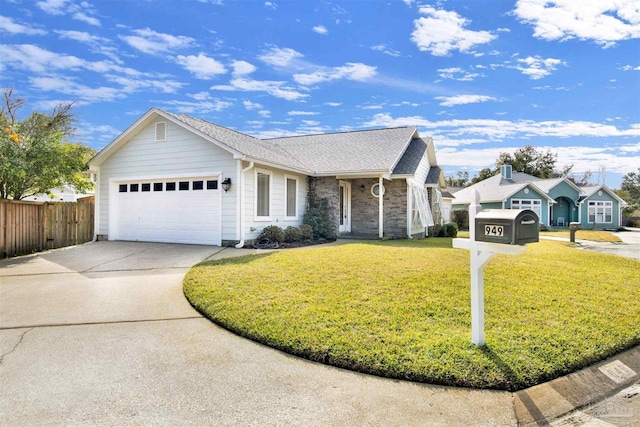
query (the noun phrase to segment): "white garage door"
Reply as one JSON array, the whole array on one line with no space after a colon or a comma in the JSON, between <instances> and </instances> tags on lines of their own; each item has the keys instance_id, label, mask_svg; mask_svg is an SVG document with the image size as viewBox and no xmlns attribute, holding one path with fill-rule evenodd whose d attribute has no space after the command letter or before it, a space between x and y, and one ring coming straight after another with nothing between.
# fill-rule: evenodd
<instances>
[{"instance_id":1,"label":"white garage door","mask_svg":"<svg viewBox=\"0 0 640 427\"><path fill-rule=\"evenodd\" d=\"M200 177L185 179L143 180L120 182L116 184L117 192L117 205L115 223L115 240L179 243L217 245L221 245L221 195L218 183L218 177Z\"/></svg>"}]
</instances>

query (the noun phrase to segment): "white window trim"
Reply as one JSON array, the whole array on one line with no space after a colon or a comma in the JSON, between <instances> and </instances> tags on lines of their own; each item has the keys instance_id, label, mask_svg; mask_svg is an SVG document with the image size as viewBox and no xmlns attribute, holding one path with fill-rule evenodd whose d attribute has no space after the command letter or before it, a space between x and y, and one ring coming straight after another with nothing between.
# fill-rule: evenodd
<instances>
[{"instance_id":1,"label":"white window trim","mask_svg":"<svg viewBox=\"0 0 640 427\"><path fill-rule=\"evenodd\" d=\"M590 224L609 224L613 223L613 201L588 201L587 210L587 222ZM606 219L606 208L609 207L610 213L611 221L597 221L598 217L598 207L603 209L601 215L604 217L601 219ZM595 209L594 217L594 221L590 221L590 215L591 217L590 211L592 204ZM602 203L602 205L598 206L598 203Z\"/></svg>"},{"instance_id":2,"label":"white window trim","mask_svg":"<svg viewBox=\"0 0 640 427\"><path fill-rule=\"evenodd\" d=\"M272 217L271 216L273 212L273 172L269 170L254 168L254 221L271 221ZM265 174L269 176L269 216L258 216L258 173Z\"/></svg>"},{"instance_id":3,"label":"white window trim","mask_svg":"<svg viewBox=\"0 0 640 427\"><path fill-rule=\"evenodd\" d=\"M514 209L514 202L517 202L518 206L518 210L524 210L529 208L522 208L522 202L526 202L532 207L536 206L539 208L539 212L533 209L529 209L537 214L539 218L539 222L542 222L542 199L511 199L511 209Z\"/></svg>"},{"instance_id":4,"label":"white window trim","mask_svg":"<svg viewBox=\"0 0 640 427\"><path fill-rule=\"evenodd\" d=\"M155 125L155 133L154 138L155 136L155 142L159 142L166 141L167 139L168 129L167 122L156 122ZM164 138L162 139L158 139L158 126L160 125L164 125Z\"/></svg>"},{"instance_id":5,"label":"white window trim","mask_svg":"<svg viewBox=\"0 0 640 427\"><path fill-rule=\"evenodd\" d=\"M298 220L298 201L299 193L298 195L299 187L299 178L295 176L285 174L284 179L284 213L285 219L290 220ZM288 213L288 179L295 180L295 197L294 208L295 214L292 216L287 215Z\"/></svg>"}]
</instances>

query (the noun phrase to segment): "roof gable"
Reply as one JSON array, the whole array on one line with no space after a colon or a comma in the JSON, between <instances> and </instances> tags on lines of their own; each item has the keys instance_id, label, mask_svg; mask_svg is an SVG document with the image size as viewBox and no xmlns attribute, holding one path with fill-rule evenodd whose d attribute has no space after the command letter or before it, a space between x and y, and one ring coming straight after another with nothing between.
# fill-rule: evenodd
<instances>
[{"instance_id":1,"label":"roof gable","mask_svg":"<svg viewBox=\"0 0 640 427\"><path fill-rule=\"evenodd\" d=\"M424 138L414 138L412 140L393 170L393 174L397 175L414 174L427 150L428 143Z\"/></svg>"},{"instance_id":2,"label":"roof gable","mask_svg":"<svg viewBox=\"0 0 640 427\"><path fill-rule=\"evenodd\" d=\"M589 186L581 187L582 193L583 194L580 198L580 203L588 199L599 191L601 190L606 192L612 197L617 200L620 204L625 205L629 204L621 198L606 186L604 185L597 185L595 186Z\"/></svg>"}]
</instances>

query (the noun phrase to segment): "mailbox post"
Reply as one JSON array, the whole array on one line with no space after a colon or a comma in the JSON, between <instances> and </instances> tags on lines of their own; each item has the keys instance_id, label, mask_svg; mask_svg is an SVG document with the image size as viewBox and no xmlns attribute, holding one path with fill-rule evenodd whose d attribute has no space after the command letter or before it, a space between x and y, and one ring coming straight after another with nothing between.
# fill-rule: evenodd
<instances>
[{"instance_id":1,"label":"mailbox post","mask_svg":"<svg viewBox=\"0 0 640 427\"><path fill-rule=\"evenodd\" d=\"M479 203L480 196L476 189L473 195L473 201L470 205L469 210L470 239L453 238L453 247L470 250L472 341L476 346L484 346L485 342L484 325L484 267L495 254L504 254L517 255L523 253L525 249L525 243L539 242L539 232L538 217L534 212L526 210L507 210L503 209L487 210L480 212L482 208Z\"/></svg>"}]
</instances>

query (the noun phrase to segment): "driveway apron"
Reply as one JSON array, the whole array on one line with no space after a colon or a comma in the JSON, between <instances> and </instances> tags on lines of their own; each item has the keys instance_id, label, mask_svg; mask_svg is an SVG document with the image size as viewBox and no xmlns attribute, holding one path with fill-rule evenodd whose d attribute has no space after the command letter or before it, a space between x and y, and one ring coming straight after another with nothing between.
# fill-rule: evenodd
<instances>
[{"instance_id":1,"label":"driveway apron","mask_svg":"<svg viewBox=\"0 0 640 427\"><path fill-rule=\"evenodd\" d=\"M99 242L0 262L0 424L16 426L31 425L436 425L464 425L507 426L516 424L511 393L442 387L391 380L350 372L296 358L239 337L209 322L192 309L182 294L182 280L188 268L201 260L247 252L203 246L116 242Z\"/></svg>"}]
</instances>

